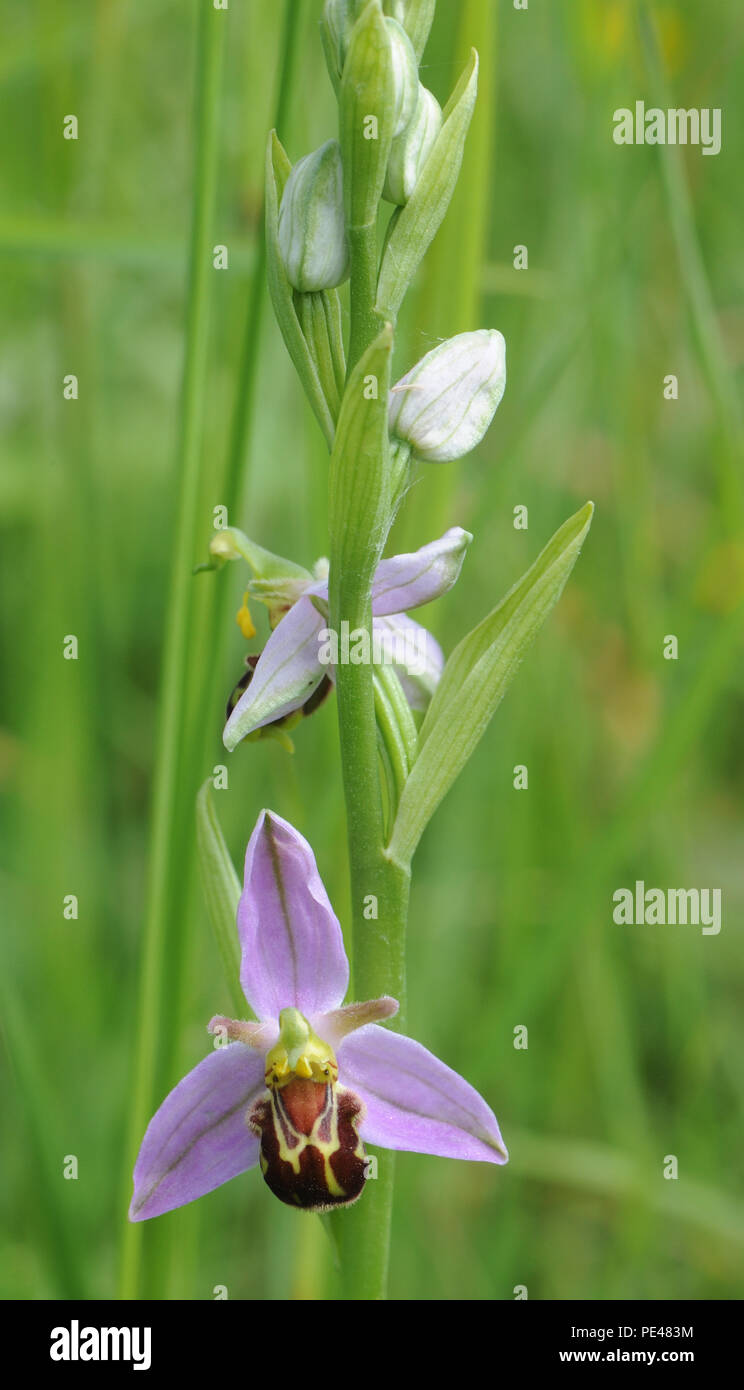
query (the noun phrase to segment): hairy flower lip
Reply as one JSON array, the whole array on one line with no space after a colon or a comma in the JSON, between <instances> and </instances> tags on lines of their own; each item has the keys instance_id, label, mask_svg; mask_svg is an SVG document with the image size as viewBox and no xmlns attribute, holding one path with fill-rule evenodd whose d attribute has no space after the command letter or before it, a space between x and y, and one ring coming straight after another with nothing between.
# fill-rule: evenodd
<instances>
[{"instance_id":1,"label":"hairy flower lip","mask_svg":"<svg viewBox=\"0 0 744 1390\"><path fill-rule=\"evenodd\" d=\"M341 930L321 881L310 845L290 824L272 812L262 811L246 850L244 885L237 914L241 948L241 984L257 1022L213 1017L209 1029L232 1040L210 1052L168 1095L148 1126L135 1167L130 1220L144 1220L188 1203L258 1164L260 1140L245 1118L265 1093L265 1058L279 1036L278 1017L283 1009L297 1010L337 1056L339 1086L357 1098L365 1112L358 1129L361 1140L385 1147L500 1164L508 1160L495 1115L471 1085L416 1041L380 1025L398 1009L392 997L343 1005L350 975Z\"/></svg>"}]
</instances>

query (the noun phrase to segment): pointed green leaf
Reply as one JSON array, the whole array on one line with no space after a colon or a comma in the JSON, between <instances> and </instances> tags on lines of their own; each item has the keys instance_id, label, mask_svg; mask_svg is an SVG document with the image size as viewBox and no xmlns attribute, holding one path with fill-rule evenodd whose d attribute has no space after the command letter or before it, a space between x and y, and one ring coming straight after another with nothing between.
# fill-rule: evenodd
<instances>
[{"instance_id":1,"label":"pointed green leaf","mask_svg":"<svg viewBox=\"0 0 744 1390\"><path fill-rule=\"evenodd\" d=\"M393 60L390 35L378 0L370 0L353 28L343 72L340 101L340 128L347 221L350 231L375 224L395 127Z\"/></svg>"},{"instance_id":2,"label":"pointed green leaf","mask_svg":"<svg viewBox=\"0 0 744 1390\"><path fill-rule=\"evenodd\" d=\"M285 184L291 169L291 164L276 134L273 130L269 137L266 160L266 236L268 285L277 321L287 349L330 448L333 444L334 432L334 420L323 390L319 374L301 327L295 308L294 293L285 273L278 241L278 210ZM337 290L326 292L337 297Z\"/></svg>"},{"instance_id":3,"label":"pointed green leaf","mask_svg":"<svg viewBox=\"0 0 744 1390\"><path fill-rule=\"evenodd\" d=\"M402 300L418 266L441 224L454 192L462 161L465 141L477 94L478 54L473 49L470 61L444 110L442 128L425 163L411 198L396 217L388 237L379 277L377 299L377 313L394 323Z\"/></svg>"},{"instance_id":4,"label":"pointed green leaf","mask_svg":"<svg viewBox=\"0 0 744 1390\"><path fill-rule=\"evenodd\" d=\"M198 792L196 803L197 831L197 848L200 871L208 912L222 960L226 978L237 1017L245 1017L247 1006L240 984L240 955L236 925L237 909L241 891L241 885L224 840L214 805L211 779L207 779Z\"/></svg>"},{"instance_id":5,"label":"pointed green leaf","mask_svg":"<svg viewBox=\"0 0 744 1390\"><path fill-rule=\"evenodd\" d=\"M389 447L387 421L387 405L393 337L390 325L386 325L352 370L343 398L330 463L329 496L329 527L331 543L331 609L337 613L336 599L342 599L342 618L355 610L358 598L365 599L386 538L390 513Z\"/></svg>"},{"instance_id":6,"label":"pointed green leaf","mask_svg":"<svg viewBox=\"0 0 744 1390\"><path fill-rule=\"evenodd\" d=\"M388 852L398 862L407 865L430 818L474 750L535 636L557 601L580 552L593 515L593 505L590 501L558 530L534 564L490 614L466 636L450 656L419 733L419 753L402 794Z\"/></svg>"}]
</instances>

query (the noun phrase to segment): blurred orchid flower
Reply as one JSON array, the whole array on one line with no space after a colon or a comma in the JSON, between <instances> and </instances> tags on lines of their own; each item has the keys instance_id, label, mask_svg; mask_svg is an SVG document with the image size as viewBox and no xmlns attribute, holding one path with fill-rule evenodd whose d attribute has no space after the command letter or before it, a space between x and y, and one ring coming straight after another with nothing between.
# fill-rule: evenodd
<instances>
[{"instance_id":1,"label":"blurred orchid flower","mask_svg":"<svg viewBox=\"0 0 744 1390\"><path fill-rule=\"evenodd\" d=\"M275 628L255 665L249 682L229 715L222 737L226 747L232 751L243 738L305 706L338 659L356 661L371 659L389 660L397 669L411 708L425 708L441 675L445 658L432 634L408 617L405 610L423 605L448 591L456 583L471 535L457 526L417 551L382 560L376 570L372 591L374 655L348 649L350 633L332 634L327 627L328 587L327 577L315 578L307 572L294 573L286 580L256 581L248 585L248 593L269 604ZM233 558L229 548L244 555L246 547L232 543L237 533L232 531L229 543L220 535L223 558Z\"/></svg>"},{"instance_id":2,"label":"blurred orchid flower","mask_svg":"<svg viewBox=\"0 0 744 1390\"><path fill-rule=\"evenodd\" d=\"M244 887L236 916L242 954L241 986L259 1021L246 1022L214 1017L208 1028L224 1042L192 1070L166 1098L147 1129L135 1167L130 1220L145 1220L190 1202L259 1164L271 1192L288 1204L312 1211L347 1205L360 1197L367 1174L364 1141L387 1148L502 1164L508 1158L494 1113L470 1084L414 1040L379 1026L397 1011L397 1002L389 997L342 1006L350 975L341 930L324 888L310 845L290 824L266 810L259 817L246 851Z\"/></svg>"}]
</instances>

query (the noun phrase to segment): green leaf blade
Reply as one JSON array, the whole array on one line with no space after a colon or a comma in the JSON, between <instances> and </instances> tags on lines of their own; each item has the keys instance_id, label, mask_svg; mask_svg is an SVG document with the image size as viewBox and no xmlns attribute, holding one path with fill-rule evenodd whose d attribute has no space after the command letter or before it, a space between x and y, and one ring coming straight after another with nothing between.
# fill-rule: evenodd
<instances>
[{"instance_id":1,"label":"green leaf blade","mask_svg":"<svg viewBox=\"0 0 744 1390\"><path fill-rule=\"evenodd\" d=\"M361 358L351 373L342 401L330 467L329 494L329 528L331 543L330 595L332 611L338 611L336 605L340 601L342 619L354 613L366 602L372 578L385 542L390 514L389 448L387 422L387 406L393 337L390 325L386 325Z\"/></svg>"},{"instance_id":2,"label":"green leaf blade","mask_svg":"<svg viewBox=\"0 0 744 1390\"><path fill-rule=\"evenodd\" d=\"M593 505L590 501L558 530L533 565L489 615L466 637L450 656L419 734L419 753L401 797L388 852L394 861L407 865L431 816L472 754L535 637L558 600L577 559L592 520Z\"/></svg>"},{"instance_id":3,"label":"green leaf blade","mask_svg":"<svg viewBox=\"0 0 744 1390\"><path fill-rule=\"evenodd\" d=\"M208 912L222 961L226 980L237 1017L245 1017L248 1008L240 983L240 954L236 925L237 910L241 892L241 885L225 842L214 805L211 779L207 778L198 792L196 802L197 846L200 874Z\"/></svg>"}]
</instances>

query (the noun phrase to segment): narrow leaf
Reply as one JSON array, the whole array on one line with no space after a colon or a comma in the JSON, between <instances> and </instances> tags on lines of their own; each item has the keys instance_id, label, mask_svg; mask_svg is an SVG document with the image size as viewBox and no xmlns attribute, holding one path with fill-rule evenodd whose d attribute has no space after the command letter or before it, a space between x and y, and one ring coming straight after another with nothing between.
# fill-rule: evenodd
<instances>
[{"instance_id":1,"label":"narrow leaf","mask_svg":"<svg viewBox=\"0 0 744 1390\"><path fill-rule=\"evenodd\" d=\"M365 601L385 542L390 514L389 448L387 422L387 405L393 330L387 324L353 369L343 397L330 466L329 497L329 527L331 543L331 607L334 612L337 598L342 597L342 618L356 610L357 600Z\"/></svg>"},{"instance_id":2,"label":"narrow leaf","mask_svg":"<svg viewBox=\"0 0 744 1390\"><path fill-rule=\"evenodd\" d=\"M429 154L411 198L401 210L388 237L378 283L377 312L390 321L394 322L406 291L418 266L441 224L455 189L463 155L465 141L477 94L478 54L473 49L470 61L444 110L442 128Z\"/></svg>"},{"instance_id":3,"label":"narrow leaf","mask_svg":"<svg viewBox=\"0 0 744 1390\"><path fill-rule=\"evenodd\" d=\"M370 0L354 26L344 67L340 100L340 131L344 178L344 193L349 229L358 229L375 223L394 132L394 83L391 41L378 0Z\"/></svg>"},{"instance_id":4,"label":"narrow leaf","mask_svg":"<svg viewBox=\"0 0 744 1390\"><path fill-rule=\"evenodd\" d=\"M388 851L395 861L407 865L431 816L473 752L539 629L556 603L579 554L593 516L593 505L590 501L558 530L537 560L500 603L457 647L448 660L419 734L419 754L402 794Z\"/></svg>"},{"instance_id":5,"label":"narrow leaf","mask_svg":"<svg viewBox=\"0 0 744 1390\"><path fill-rule=\"evenodd\" d=\"M196 801L197 833L197 848L200 871L208 912L222 960L226 978L237 1017L245 1017L247 1006L240 984L240 955L236 923L241 886L223 836L214 805L211 779L207 779L198 792Z\"/></svg>"},{"instance_id":6,"label":"narrow leaf","mask_svg":"<svg viewBox=\"0 0 744 1390\"><path fill-rule=\"evenodd\" d=\"M276 134L273 130L269 137L266 160L266 244L268 285L277 321L287 349L330 448L333 444L334 432L334 420L323 390L320 378L295 310L293 290L285 273L278 242L278 211L282 193L291 168L291 164Z\"/></svg>"}]
</instances>

